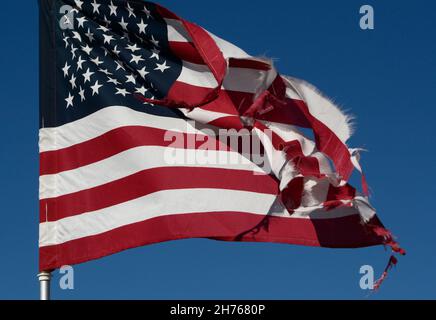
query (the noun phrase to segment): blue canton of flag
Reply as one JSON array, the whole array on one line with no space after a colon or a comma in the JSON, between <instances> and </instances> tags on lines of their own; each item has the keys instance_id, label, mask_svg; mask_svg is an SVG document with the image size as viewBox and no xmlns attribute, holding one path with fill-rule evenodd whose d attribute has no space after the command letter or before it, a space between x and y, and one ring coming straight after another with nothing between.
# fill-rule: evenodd
<instances>
[{"instance_id":1,"label":"blue canton of flag","mask_svg":"<svg viewBox=\"0 0 436 320\"><path fill-rule=\"evenodd\" d=\"M54 127L82 118L108 105L128 105L132 108L140 111L145 110L155 113L177 114L177 112L144 103L137 99L138 95L152 99L163 99L181 72L182 62L169 49L166 23L156 11L154 4L141 1L112 1L98 0L88 1L56 0L45 4L50 6L51 13L59 17L58 25L48 24L49 31L41 34L42 40L52 46L41 46L42 53L49 62L56 61L56 69L50 68L43 70L42 85L47 86L55 92L56 99L42 97L41 127Z\"/></svg>"}]
</instances>

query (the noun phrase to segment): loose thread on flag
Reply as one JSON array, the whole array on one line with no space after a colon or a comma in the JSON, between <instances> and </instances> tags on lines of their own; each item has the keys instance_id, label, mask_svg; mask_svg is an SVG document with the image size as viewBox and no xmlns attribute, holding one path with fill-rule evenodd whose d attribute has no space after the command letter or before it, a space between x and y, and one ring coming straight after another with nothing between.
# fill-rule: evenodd
<instances>
[{"instance_id":1,"label":"loose thread on flag","mask_svg":"<svg viewBox=\"0 0 436 320\"><path fill-rule=\"evenodd\" d=\"M393 235L390 231L380 226L369 224L368 227L370 227L378 236L382 236L384 239L384 245L392 249L393 254L391 255L387 265L383 272L381 276L374 284L374 291L378 291L383 283L387 277L389 272L392 268L398 264L398 260L393 253L397 253L403 256L406 255L406 251L402 248L400 246Z\"/></svg>"},{"instance_id":2,"label":"loose thread on flag","mask_svg":"<svg viewBox=\"0 0 436 320\"><path fill-rule=\"evenodd\" d=\"M374 291L378 291L381 285L387 277L388 275L388 273L398 262L397 258L393 255L391 255L388 264L385 269L382 275L374 284Z\"/></svg>"}]
</instances>

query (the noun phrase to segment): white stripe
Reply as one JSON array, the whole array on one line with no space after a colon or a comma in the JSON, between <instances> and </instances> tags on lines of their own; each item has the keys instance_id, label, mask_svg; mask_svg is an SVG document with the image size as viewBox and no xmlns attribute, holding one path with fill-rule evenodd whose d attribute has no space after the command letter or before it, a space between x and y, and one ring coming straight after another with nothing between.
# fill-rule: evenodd
<instances>
[{"instance_id":1,"label":"white stripe","mask_svg":"<svg viewBox=\"0 0 436 320\"><path fill-rule=\"evenodd\" d=\"M340 181L339 177L338 176L334 171L332 167L329 159L321 152L317 151L318 152L314 152L311 156L315 158L317 158L319 166L320 173L327 175L330 180L330 183L337 185Z\"/></svg>"},{"instance_id":2,"label":"white stripe","mask_svg":"<svg viewBox=\"0 0 436 320\"><path fill-rule=\"evenodd\" d=\"M261 157L264 162L264 170L266 171L271 170L274 174L274 176L280 179L282 170L289 161L286 157L285 153L281 151L277 151L274 147L271 140L271 132L265 132L257 128L253 128L253 139L259 139L264 148L264 155Z\"/></svg>"},{"instance_id":3,"label":"white stripe","mask_svg":"<svg viewBox=\"0 0 436 320\"><path fill-rule=\"evenodd\" d=\"M64 243L76 239L103 233L117 228L160 216L191 213L212 212L244 212L256 214L267 214L276 197L272 195L241 191L218 189L180 189L178 190L167 190L158 192L130 201L96 211L66 218L53 222L40 223L40 247Z\"/></svg>"},{"instance_id":4,"label":"white stripe","mask_svg":"<svg viewBox=\"0 0 436 320\"><path fill-rule=\"evenodd\" d=\"M262 92L270 86L274 80L277 74L274 69L268 71L245 68L229 68L223 82L223 89L231 91L245 92L254 94L257 93ZM210 70L208 66L195 64L183 60L183 65L181 73L177 81L198 87L209 88L216 88L218 84L213 74Z\"/></svg>"},{"instance_id":5,"label":"white stripe","mask_svg":"<svg viewBox=\"0 0 436 320\"><path fill-rule=\"evenodd\" d=\"M43 128L39 130L39 135L40 139L39 146L40 152L52 151L69 147L97 137L114 129L125 126L145 126L165 130L170 130L178 132L191 132L200 133L192 127L193 123L189 123L184 119L157 116L139 112L123 106L111 106L100 110L86 117L70 123L54 128Z\"/></svg>"},{"instance_id":6,"label":"white stripe","mask_svg":"<svg viewBox=\"0 0 436 320\"><path fill-rule=\"evenodd\" d=\"M314 141L311 140L304 135L297 126L283 124L275 122L267 121L260 121L262 123L273 131L286 142L297 140L301 146L303 154L306 156L312 155L315 151L316 146Z\"/></svg>"},{"instance_id":7,"label":"white stripe","mask_svg":"<svg viewBox=\"0 0 436 320\"><path fill-rule=\"evenodd\" d=\"M269 88L277 75L275 69L269 70L269 71L244 68L229 68L228 73L224 79L223 88L227 90L251 93L260 93Z\"/></svg>"},{"instance_id":8,"label":"white stripe","mask_svg":"<svg viewBox=\"0 0 436 320\"><path fill-rule=\"evenodd\" d=\"M191 110L185 109L180 110L185 114L186 117L195 121L206 124L221 118L232 116L234 116L234 115L216 112L202 109L200 106L199 108L195 108Z\"/></svg>"},{"instance_id":9,"label":"white stripe","mask_svg":"<svg viewBox=\"0 0 436 320\"><path fill-rule=\"evenodd\" d=\"M192 40L188 32L183 25L181 21L173 19L165 19L166 25L167 23L168 37L168 41L173 42L192 42Z\"/></svg>"},{"instance_id":10,"label":"white stripe","mask_svg":"<svg viewBox=\"0 0 436 320\"><path fill-rule=\"evenodd\" d=\"M322 206L325 201L326 201L328 193L330 187L330 183L328 179L304 178L304 187L301 202L301 207L309 207Z\"/></svg>"},{"instance_id":11,"label":"white stripe","mask_svg":"<svg viewBox=\"0 0 436 320\"><path fill-rule=\"evenodd\" d=\"M295 89L289 86L287 86L286 90L286 94L287 98L294 100L299 100L303 101L303 98L299 95ZM281 77L284 79L287 79L283 77ZM289 80L288 78L287 80Z\"/></svg>"},{"instance_id":12,"label":"white stripe","mask_svg":"<svg viewBox=\"0 0 436 320\"><path fill-rule=\"evenodd\" d=\"M145 170L154 168L179 166L186 167L217 168L252 171L258 173L262 173L263 171L237 152L220 151L210 150L191 150L158 146L140 146L142 147L133 148L100 161L78 168L55 174L40 176L40 199L52 198L84 190L108 183L139 172Z\"/></svg>"},{"instance_id":13,"label":"white stripe","mask_svg":"<svg viewBox=\"0 0 436 320\"><path fill-rule=\"evenodd\" d=\"M220 50L222 51L224 58L229 59L229 58L244 59L253 58L245 52L245 51L233 44L211 33L206 30L209 34L215 41Z\"/></svg>"},{"instance_id":14,"label":"white stripe","mask_svg":"<svg viewBox=\"0 0 436 320\"><path fill-rule=\"evenodd\" d=\"M192 38L190 36L188 32L183 25L181 21L173 19L164 19L167 24L168 36L168 40L174 42L192 42ZM238 58L243 59L252 58L247 53L238 47L227 41L218 37L210 32L206 30L212 38L214 40L226 59L231 58Z\"/></svg>"},{"instance_id":15,"label":"white stripe","mask_svg":"<svg viewBox=\"0 0 436 320\"><path fill-rule=\"evenodd\" d=\"M183 60L183 65L181 73L177 81L185 83L191 85L200 87L211 88L215 88L218 86L218 82L216 81L215 77L207 65L202 65L191 63Z\"/></svg>"},{"instance_id":16,"label":"white stripe","mask_svg":"<svg viewBox=\"0 0 436 320\"><path fill-rule=\"evenodd\" d=\"M289 218L313 219L311 220L322 219L329 219L345 217L354 215L358 215L362 217L365 221L369 221L375 215L375 211L369 204L367 200L361 197L357 197L353 200L347 200L341 201L345 204L352 204L352 207L347 206L343 206L336 208L333 210L329 210L323 207L323 205L304 207L297 208L294 212Z\"/></svg>"},{"instance_id":17,"label":"white stripe","mask_svg":"<svg viewBox=\"0 0 436 320\"><path fill-rule=\"evenodd\" d=\"M352 129L350 124L351 118L342 112L339 107L321 93L312 85L302 80L289 77L283 77L288 87L287 94L289 98L294 98L296 94L301 100L305 101L310 113L317 119L324 124L344 143L352 136Z\"/></svg>"}]
</instances>

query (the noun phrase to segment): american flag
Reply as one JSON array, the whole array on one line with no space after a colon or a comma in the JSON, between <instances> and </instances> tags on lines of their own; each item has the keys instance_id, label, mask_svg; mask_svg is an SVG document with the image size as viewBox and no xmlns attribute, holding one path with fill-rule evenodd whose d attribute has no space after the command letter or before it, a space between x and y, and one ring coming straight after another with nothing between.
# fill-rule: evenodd
<instances>
[{"instance_id":1,"label":"american flag","mask_svg":"<svg viewBox=\"0 0 436 320\"><path fill-rule=\"evenodd\" d=\"M154 3L129 0L40 0L41 85L40 106L40 270L49 270L98 258L127 249L153 243L186 238L207 238L230 241L260 241L340 248L388 245L396 252L404 253L381 223L369 202L366 183L359 161L359 149L349 148L346 143L351 135L350 120L345 114L311 85L301 80L280 75L269 60L253 57L234 45ZM168 134L187 138L197 135L222 147L218 150L208 150L208 156L231 155L240 160L233 163L192 162L170 163L165 158L168 152L177 152L185 158L205 155L198 141L175 146L166 138ZM245 154L210 133L219 129L248 130L250 136L262 142L260 154L269 166L261 166ZM348 183L354 169L362 174L362 188L360 192Z\"/></svg>"}]
</instances>

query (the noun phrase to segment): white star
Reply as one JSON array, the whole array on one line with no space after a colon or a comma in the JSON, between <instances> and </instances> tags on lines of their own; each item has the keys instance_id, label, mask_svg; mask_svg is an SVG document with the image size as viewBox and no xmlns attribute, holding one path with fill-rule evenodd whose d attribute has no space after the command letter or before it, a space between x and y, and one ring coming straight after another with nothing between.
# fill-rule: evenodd
<instances>
[{"instance_id":1,"label":"white star","mask_svg":"<svg viewBox=\"0 0 436 320\"><path fill-rule=\"evenodd\" d=\"M133 14L133 18L134 16L136 19L136 15L134 13L134 9L130 7L129 2L127 2L127 9L129 13L129 17L128 15L129 19Z\"/></svg>"},{"instance_id":2,"label":"white star","mask_svg":"<svg viewBox=\"0 0 436 320\"><path fill-rule=\"evenodd\" d=\"M113 83L115 85L119 85L120 83L119 81L110 77L107 78L110 79L106 82L111 83Z\"/></svg>"},{"instance_id":3,"label":"white star","mask_svg":"<svg viewBox=\"0 0 436 320\"><path fill-rule=\"evenodd\" d=\"M87 55L91 55L90 54L92 50L92 48L87 45L89 44L84 45L86 46L81 46L83 52L84 51Z\"/></svg>"},{"instance_id":4,"label":"white star","mask_svg":"<svg viewBox=\"0 0 436 320\"><path fill-rule=\"evenodd\" d=\"M152 41L152 43L155 47L159 47L159 41L155 40L153 34L152 37L150 41L151 43Z\"/></svg>"},{"instance_id":5,"label":"white star","mask_svg":"<svg viewBox=\"0 0 436 320\"><path fill-rule=\"evenodd\" d=\"M131 94L124 89L116 88L117 90L116 95L122 95L124 98L127 94Z\"/></svg>"},{"instance_id":6,"label":"white star","mask_svg":"<svg viewBox=\"0 0 436 320\"><path fill-rule=\"evenodd\" d=\"M151 12L148 10L146 6L144 6L144 8L143 12L147 15L147 19L149 19L153 16L151 16Z\"/></svg>"},{"instance_id":7,"label":"white star","mask_svg":"<svg viewBox=\"0 0 436 320\"><path fill-rule=\"evenodd\" d=\"M87 60L82 60L81 56L79 56L79 58L77 62L77 71L82 69L82 64Z\"/></svg>"},{"instance_id":8,"label":"white star","mask_svg":"<svg viewBox=\"0 0 436 320\"><path fill-rule=\"evenodd\" d=\"M152 48L152 54L150 58L150 59L155 58L158 60L159 60L159 58L160 50L154 48L153 50Z\"/></svg>"},{"instance_id":9,"label":"white star","mask_svg":"<svg viewBox=\"0 0 436 320\"><path fill-rule=\"evenodd\" d=\"M76 78L74 74L72 74L71 79L69 81L72 87L72 89L75 89L76 87L76 82L75 84Z\"/></svg>"},{"instance_id":10,"label":"white star","mask_svg":"<svg viewBox=\"0 0 436 320\"><path fill-rule=\"evenodd\" d=\"M80 9L82 9L83 1L77 0L75 0L75 2L76 6Z\"/></svg>"},{"instance_id":11,"label":"white star","mask_svg":"<svg viewBox=\"0 0 436 320\"><path fill-rule=\"evenodd\" d=\"M141 19L141 23L137 24L139 29L139 34L144 33L145 35L145 32L146 34L145 29L148 25L149 24L144 24L142 17Z\"/></svg>"},{"instance_id":12,"label":"white star","mask_svg":"<svg viewBox=\"0 0 436 320\"><path fill-rule=\"evenodd\" d=\"M88 38L91 43L94 39L93 34L94 33L91 33L89 28L88 27L88 32L84 34L88 37Z\"/></svg>"},{"instance_id":13,"label":"white star","mask_svg":"<svg viewBox=\"0 0 436 320\"><path fill-rule=\"evenodd\" d=\"M91 77L94 73L95 72L90 72L90 71L89 67L86 72L82 75L84 78L84 82L85 84L88 80L89 82L91 81Z\"/></svg>"},{"instance_id":14,"label":"white star","mask_svg":"<svg viewBox=\"0 0 436 320\"><path fill-rule=\"evenodd\" d=\"M130 63L135 62L137 64L139 64L140 61L144 61L144 59L140 56L142 55L136 55L132 54L132 60L131 58Z\"/></svg>"},{"instance_id":15,"label":"white star","mask_svg":"<svg viewBox=\"0 0 436 320\"><path fill-rule=\"evenodd\" d=\"M95 2L91 3L91 4L93 8L93 13L101 14L99 12L99 9L98 9L101 5L102 4L98 4L96 1L96 0L93 1Z\"/></svg>"},{"instance_id":16,"label":"white star","mask_svg":"<svg viewBox=\"0 0 436 320\"><path fill-rule=\"evenodd\" d=\"M125 48L128 50L132 51L133 53L140 50L140 48L138 48L136 44L132 45L129 45Z\"/></svg>"},{"instance_id":17,"label":"white star","mask_svg":"<svg viewBox=\"0 0 436 320\"><path fill-rule=\"evenodd\" d=\"M124 21L124 17L122 17L120 22L119 23L119 24L122 28L123 30L127 31L128 28L127 27L128 25L129 24Z\"/></svg>"},{"instance_id":18,"label":"white star","mask_svg":"<svg viewBox=\"0 0 436 320\"><path fill-rule=\"evenodd\" d=\"M74 60L76 58L76 54L75 53L78 49L79 48L75 48L73 44L71 47L71 53Z\"/></svg>"},{"instance_id":19,"label":"white star","mask_svg":"<svg viewBox=\"0 0 436 320\"><path fill-rule=\"evenodd\" d=\"M135 92L138 93L142 94L140 95L145 95L145 93L149 90L147 89L143 86L139 87L141 88L135 88Z\"/></svg>"},{"instance_id":20,"label":"white star","mask_svg":"<svg viewBox=\"0 0 436 320\"><path fill-rule=\"evenodd\" d=\"M138 72L143 79L145 79L145 76L150 73L145 70L147 68L145 67L141 68L143 69L138 70Z\"/></svg>"},{"instance_id":21,"label":"white star","mask_svg":"<svg viewBox=\"0 0 436 320\"><path fill-rule=\"evenodd\" d=\"M69 70L71 66L67 64L67 63L66 61L64 68L62 68L62 70L64 73L64 77L67 77L68 75Z\"/></svg>"},{"instance_id":22,"label":"white star","mask_svg":"<svg viewBox=\"0 0 436 320\"><path fill-rule=\"evenodd\" d=\"M107 27L110 23L110 22L106 16L105 14L103 20Z\"/></svg>"},{"instance_id":23,"label":"white star","mask_svg":"<svg viewBox=\"0 0 436 320\"><path fill-rule=\"evenodd\" d=\"M84 23L88 20L84 17L79 17L81 18L76 18L76 19L78 22L78 26L83 28L84 27Z\"/></svg>"},{"instance_id":24,"label":"white star","mask_svg":"<svg viewBox=\"0 0 436 320\"><path fill-rule=\"evenodd\" d=\"M98 79L93 86L91 86L92 91L92 95L93 97L96 93L98 96L99 92L99 89L103 86L99 84L98 81Z\"/></svg>"},{"instance_id":25,"label":"white star","mask_svg":"<svg viewBox=\"0 0 436 320\"><path fill-rule=\"evenodd\" d=\"M81 98L81 102L83 102L85 99L84 89L82 89L81 85L80 88L79 94Z\"/></svg>"},{"instance_id":26,"label":"white star","mask_svg":"<svg viewBox=\"0 0 436 320\"><path fill-rule=\"evenodd\" d=\"M159 70L163 73L165 70L170 68L171 67L167 66L167 61L166 61L162 64L156 63L156 68L153 70Z\"/></svg>"},{"instance_id":27,"label":"white star","mask_svg":"<svg viewBox=\"0 0 436 320\"><path fill-rule=\"evenodd\" d=\"M127 80L126 83L132 82L130 83L136 84L136 80L134 76L131 74L127 76L126 75Z\"/></svg>"},{"instance_id":28,"label":"white star","mask_svg":"<svg viewBox=\"0 0 436 320\"><path fill-rule=\"evenodd\" d=\"M97 70L107 75L112 75L112 73L111 73L106 69L99 68L99 70Z\"/></svg>"},{"instance_id":29,"label":"white star","mask_svg":"<svg viewBox=\"0 0 436 320\"><path fill-rule=\"evenodd\" d=\"M72 32L74 36L72 37L75 39L80 40L78 41L82 42L82 39L79 33L75 31Z\"/></svg>"},{"instance_id":30,"label":"white star","mask_svg":"<svg viewBox=\"0 0 436 320\"><path fill-rule=\"evenodd\" d=\"M116 16L117 16L117 6L114 6L113 2L112 1L112 0L111 1L111 5L109 5L110 13L111 16L112 14Z\"/></svg>"},{"instance_id":31,"label":"white star","mask_svg":"<svg viewBox=\"0 0 436 320\"><path fill-rule=\"evenodd\" d=\"M117 48L117 44L112 50L113 53L118 56L120 53L119 49L118 51Z\"/></svg>"},{"instance_id":32,"label":"white star","mask_svg":"<svg viewBox=\"0 0 436 320\"><path fill-rule=\"evenodd\" d=\"M65 47L66 49L69 45L69 42L68 41L69 37L67 36L63 38L63 40L65 43Z\"/></svg>"},{"instance_id":33,"label":"white star","mask_svg":"<svg viewBox=\"0 0 436 320\"><path fill-rule=\"evenodd\" d=\"M114 39L112 35L109 35L103 34L104 40L104 44L110 44L110 41L113 41Z\"/></svg>"},{"instance_id":34,"label":"white star","mask_svg":"<svg viewBox=\"0 0 436 320\"><path fill-rule=\"evenodd\" d=\"M116 72L117 71L121 68L122 70L126 70L125 69L122 62L118 60L114 62L117 64Z\"/></svg>"},{"instance_id":35,"label":"white star","mask_svg":"<svg viewBox=\"0 0 436 320\"><path fill-rule=\"evenodd\" d=\"M108 32L110 30L108 28L102 25L98 28L96 29L100 30L104 32Z\"/></svg>"},{"instance_id":36,"label":"white star","mask_svg":"<svg viewBox=\"0 0 436 320\"><path fill-rule=\"evenodd\" d=\"M67 103L66 109L67 108L71 106L73 106L73 102L74 96L70 95L72 94L70 92L68 98L65 99L65 100Z\"/></svg>"},{"instance_id":37,"label":"white star","mask_svg":"<svg viewBox=\"0 0 436 320\"><path fill-rule=\"evenodd\" d=\"M94 58L96 59L91 59L92 62L98 66L103 63L103 62L99 60L99 57Z\"/></svg>"}]
</instances>

